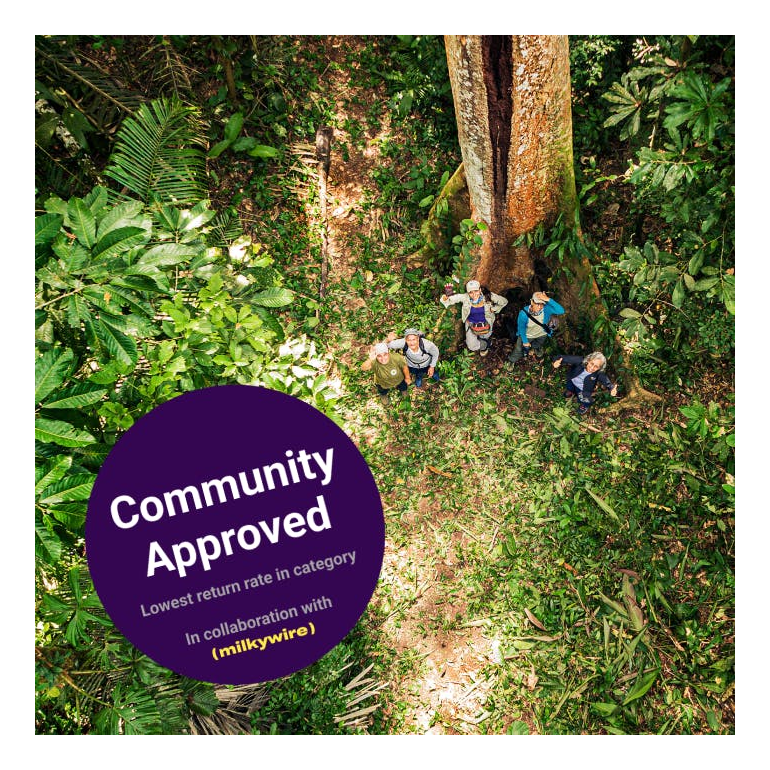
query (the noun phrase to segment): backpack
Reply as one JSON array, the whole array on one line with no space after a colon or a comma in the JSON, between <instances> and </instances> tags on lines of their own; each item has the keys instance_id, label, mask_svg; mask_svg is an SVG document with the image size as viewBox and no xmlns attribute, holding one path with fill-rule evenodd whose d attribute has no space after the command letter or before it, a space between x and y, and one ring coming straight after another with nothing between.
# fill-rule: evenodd
<instances>
[{"instance_id":1,"label":"backpack","mask_svg":"<svg viewBox=\"0 0 770 770\"><path fill-rule=\"evenodd\" d=\"M429 355L426 350L424 344L423 339L423 335L419 335L418 339L420 352L425 355ZM399 351L404 357L408 364L410 363L410 359L407 356L407 352L409 349L405 341L403 346Z\"/></svg>"}]
</instances>

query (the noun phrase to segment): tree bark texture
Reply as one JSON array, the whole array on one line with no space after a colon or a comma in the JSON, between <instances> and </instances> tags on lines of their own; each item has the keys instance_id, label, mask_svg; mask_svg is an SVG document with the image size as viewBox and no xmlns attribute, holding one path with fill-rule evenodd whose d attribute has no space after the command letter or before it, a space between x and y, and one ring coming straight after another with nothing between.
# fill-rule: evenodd
<instances>
[{"instance_id":1,"label":"tree bark texture","mask_svg":"<svg viewBox=\"0 0 770 770\"><path fill-rule=\"evenodd\" d=\"M461 150L474 220L487 223L475 277L497 292L516 286L531 288L534 270L527 246L514 247L513 243L521 234L531 231L541 222L549 226L561 212L573 217L576 204L572 146L571 103L568 40L566 36L444 36Z\"/></svg>"}]
</instances>

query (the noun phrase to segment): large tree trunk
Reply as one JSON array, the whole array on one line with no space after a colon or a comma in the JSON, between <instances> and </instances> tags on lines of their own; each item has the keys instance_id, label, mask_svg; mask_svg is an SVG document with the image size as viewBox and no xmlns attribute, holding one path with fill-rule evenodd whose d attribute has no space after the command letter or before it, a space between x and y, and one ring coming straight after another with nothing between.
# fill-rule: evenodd
<instances>
[{"instance_id":1,"label":"large tree trunk","mask_svg":"<svg viewBox=\"0 0 770 770\"><path fill-rule=\"evenodd\" d=\"M473 220L488 225L471 275L497 293L516 287L522 289L522 296L542 286L536 284L534 256L525 244L515 245L519 236L533 231L541 222L548 229L562 213L569 225L576 221L577 199L574 176L571 115L571 87L567 36L444 36L464 170ZM588 260L575 253L565 254L556 278L556 293L573 323L586 316L592 321L606 312ZM617 346L629 401L655 400L659 397L642 390L619 340Z\"/></svg>"},{"instance_id":2,"label":"large tree trunk","mask_svg":"<svg viewBox=\"0 0 770 770\"><path fill-rule=\"evenodd\" d=\"M526 245L512 246L519 236L533 230L541 221L548 227L562 211L571 218L574 214L576 199L573 164L568 40L566 36L445 36L445 42L461 149L474 220L487 223L475 277L497 292L516 285L530 289L534 270L531 256Z\"/></svg>"}]
</instances>

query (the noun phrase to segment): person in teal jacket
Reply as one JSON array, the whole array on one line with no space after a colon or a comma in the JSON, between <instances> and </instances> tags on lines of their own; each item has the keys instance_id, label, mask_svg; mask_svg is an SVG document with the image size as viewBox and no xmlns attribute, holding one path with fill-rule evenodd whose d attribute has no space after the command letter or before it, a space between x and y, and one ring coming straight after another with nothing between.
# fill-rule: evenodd
<instances>
[{"instance_id":1,"label":"person in teal jacket","mask_svg":"<svg viewBox=\"0 0 770 770\"><path fill-rule=\"evenodd\" d=\"M542 348L546 342L552 335L553 331L549 326L552 316L565 314L564 308L544 292L535 292L532 296L530 304L519 312L517 319L517 337L514 350L508 357L508 361L515 364L532 350L537 358L543 358Z\"/></svg>"}]
</instances>

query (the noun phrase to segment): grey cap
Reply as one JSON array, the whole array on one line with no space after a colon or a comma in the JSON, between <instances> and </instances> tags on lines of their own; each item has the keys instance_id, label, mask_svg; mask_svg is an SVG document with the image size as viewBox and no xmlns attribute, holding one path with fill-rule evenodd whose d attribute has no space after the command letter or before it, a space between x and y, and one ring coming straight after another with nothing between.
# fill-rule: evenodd
<instances>
[{"instance_id":1,"label":"grey cap","mask_svg":"<svg viewBox=\"0 0 770 770\"><path fill-rule=\"evenodd\" d=\"M379 342L374 347L374 351L376 355L380 355L384 354L388 352L388 345L383 342Z\"/></svg>"},{"instance_id":2,"label":"grey cap","mask_svg":"<svg viewBox=\"0 0 770 770\"><path fill-rule=\"evenodd\" d=\"M471 291L480 290L480 285L479 281L475 280L469 280L466 284L466 290Z\"/></svg>"},{"instance_id":3,"label":"grey cap","mask_svg":"<svg viewBox=\"0 0 770 770\"><path fill-rule=\"evenodd\" d=\"M410 328L405 329L404 333L404 337L411 336L409 335L423 336L423 332L419 329L410 327Z\"/></svg>"}]
</instances>

